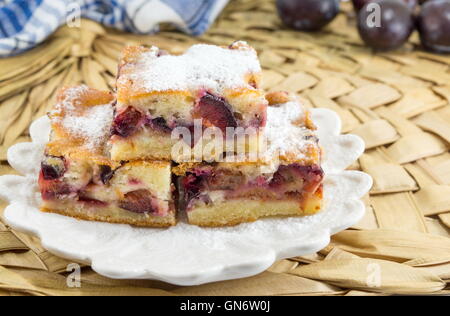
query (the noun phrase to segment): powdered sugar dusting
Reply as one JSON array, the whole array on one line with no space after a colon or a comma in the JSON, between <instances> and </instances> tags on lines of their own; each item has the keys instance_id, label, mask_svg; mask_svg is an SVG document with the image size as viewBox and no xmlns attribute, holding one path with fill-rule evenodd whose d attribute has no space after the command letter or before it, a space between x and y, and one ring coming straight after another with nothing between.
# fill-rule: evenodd
<instances>
[{"instance_id":1,"label":"powdered sugar dusting","mask_svg":"<svg viewBox=\"0 0 450 316\"><path fill-rule=\"evenodd\" d=\"M103 145L107 139L109 134L113 116L113 107L109 104L89 108L84 112L82 116L66 116L62 121L62 125L73 134L85 139L85 146L89 149L93 150Z\"/></svg>"},{"instance_id":2,"label":"powdered sugar dusting","mask_svg":"<svg viewBox=\"0 0 450 316\"><path fill-rule=\"evenodd\" d=\"M80 85L73 87L69 88L64 91L64 99L60 102L56 104L53 110L50 114L53 115L61 115L65 112L71 112L75 111L77 101L83 93L87 93L89 91L89 87L85 85Z\"/></svg>"},{"instance_id":3,"label":"powdered sugar dusting","mask_svg":"<svg viewBox=\"0 0 450 316\"><path fill-rule=\"evenodd\" d=\"M113 117L113 108L111 104L98 105L87 107L77 103L81 94L88 91L89 88L85 86L79 86L65 90L65 98L55 106L54 110L51 112L52 122L61 124L62 127L72 135L84 139L84 147L89 150L95 150L102 146L106 142L109 135Z\"/></svg>"},{"instance_id":4,"label":"powdered sugar dusting","mask_svg":"<svg viewBox=\"0 0 450 316\"><path fill-rule=\"evenodd\" d=\"M308 136L315 136L314 131L302 126L300 126L295 122L300 120L305 114L304 109L298 101L291 101L276 107L268 107L267 120L267 124L265 129L265 133L267 140L267 151L266 155L269 159L274 157L283 156L295 153L300 160L305 157L307 145L308 146L317 144Z\"/></svg>"},{"instance_id":5,"label":"powdered sugar dusting","mask_svg":"<svg viewBox=\"0 0 450 316\"><path fill-rule=\"evenodd\" d=\"M248 49L227 49L212 45L200 44L192 46L184 55L177 56L167 55L158 57L154 49L142 54L130 74L121 76L118 82L131 79L135 84L147 91L188 90L194 90L203 88L218 93L228 88L250 87L245 80L246 75L260 72L261 68L255 51Z\"/></svg>"}]
</instances>

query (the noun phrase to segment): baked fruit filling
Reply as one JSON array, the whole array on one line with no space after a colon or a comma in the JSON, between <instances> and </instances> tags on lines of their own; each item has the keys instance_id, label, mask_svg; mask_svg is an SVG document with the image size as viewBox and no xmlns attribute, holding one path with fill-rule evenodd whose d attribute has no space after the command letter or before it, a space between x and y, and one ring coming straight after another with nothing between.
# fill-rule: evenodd
<instances>
[{"instance_id":1,"label":"baked fruit filling","mask_svg":"<svg viewBox=\"0 0 450 316\"><path fill-rule=\"evenodd\" d=\"M280 165L278 169L275 173L252 176L235 169L218 169L211 166L198 167L189 171L185 176L180 179L179 183L184 194L183 202L186 211L190 211L200 205L208 205L220 202L229 201L234 199L271 201L283 201L288 200L298 202L298 207L303 210L307 207L309 200L314 196L321 197L322 191L322 182L324 174L319 165L305 166L295 163L287 165Z\"/></svg>"},{"instance_id":2,"label":"baked fruit filling","mask_svg":"<svg viewBox=\"0 0 450 316\"><path fill-rule=\"evenodd\" d=\"M39 177L39 184L42 198L45 204L49 205L61 203L66 204L80 204L80 207L105 208L110 207L116 207L126 211L141 214L148 214L158 216L165 216L170 212L168 202L159 198L146 186L144 181L138 177L132 176L128 176L121 171L122 165L114 169L107 165L99 165L85 161L72 161L63 157L46 156L41 165L41 169Z\"/></svg>"},{"instance_id":3,"label":"baked fruit filling","mask_svg":"<svg viewBox=\"0 0 450 316\"><path fill-rule=\"evenodd\" d=\"M227 128L234 128L241 127L245 129L252 128L257 132L265 126L266 122L266 116L264 111L258 111L249 115L250 119L244 120L242 114L238 112L233 112L231 107L224 98L212 94L205 91L203 97L199 97L194 106L191 115L193 120L201 120L203 129L211 127L218 127L222 132L225 139L227 135ZM149 110L138 109L132 106L128 106L118 111L114 119L112 130L113 142L115 138L128 138L138 133L143 129L149 129L153 131L170 137L173 130L178 127L184 127L190 130L194 129L194 121L188 122L184 120L180 120L173 116L169 118L161 117L154 117ZM191 143L195 142L192 138Z\"/></svg>"}]
</instances>

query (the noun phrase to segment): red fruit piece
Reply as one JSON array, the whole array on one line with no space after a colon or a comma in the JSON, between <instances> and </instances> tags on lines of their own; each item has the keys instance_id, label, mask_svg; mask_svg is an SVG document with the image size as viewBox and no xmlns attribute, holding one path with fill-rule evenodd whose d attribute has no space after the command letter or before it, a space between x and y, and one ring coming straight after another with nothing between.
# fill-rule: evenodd
<instances>
[{"instance_id":1,"label":"red fruit piece","mask_svg":"<svg viewBox=\"0 0 450 316\"><path fill-rule=\"evenodd\" d=\"M48 156L46 156L42 162L41 165L41 169L43 177L46 180L54 180L59 178L63 176L66 170L65 163L64 159L60 157Z\"/></svg>"},{"instance_id":2,"label":"red fruit piece","mask_svg":"<svg viewBox=\"0 0 450 316\"><path fill-rule=\"evenodd\" d=\"M203 119L203 124L208 127L215 126L219 128L225 133L227 127L231 127L236 128L237 124L236 120L231 110L231 106L222 98L216 96L209 93L207 93L199 100L195 113L198 116Z\"/></svg>"},{"instance_id":3,"label":"red fruit piece","mask_svg":"<svg viewBox=\"0 0 450 316\"><path fill-rule=\"evenodd\" d=\"M270 182L269 186L272 188L278 188L285 184L286 180L285 179L282 175L280 171L277 171L273 176Z\"/></svg>"},{"instance_id":4,"label":"red fruit piece","mask_svg":"<svg viewBox=\"0 0 450 316\"><path fill-rule=\"evenodd\" d=\"M189 174L187 175L181 179L181 184L183 188L184 194L184 200L186 204L186 205L192 200L198 197L200 194L204 187L204 180L205 176L199 175Z\"/></svg>"},{"instance_id":5,"label":"red fruit piece","mask_svg":"<svg viewBox=\"0 0 450 316\"><path fill-rule=\"evenodd\" d=\"M287 166L280 166L280 167L271 180L270 187L279 191L288 192L294 190L300 190L306 192L314 192L321 183L323 179L324 174L322 169L317 165L308 166L304 166L296 164L292 164Z\"/></svg>"},{"instance_id":6,"label":"red fruit piece","mask_svg":"<svg viewBox=\"0 0 450 316\"><path fill-rule=\"evenodd\" d=\"M154 207L152 201L153 203L153 198L149 190L142 189L134 191L125 194L124 199L119 202L119 207L132 212L137 213L154 213L157 211Z\"/></svg>"},{"instance_id":7,"label":"red fruit piece","mask_svg":"<svg viewBox=\"0 0 450 316\"><path fill-rule=\"evenodd\" d=\"M61 198L70 194L71 192L70 186L59 180L58 179L54 180L47 180L45 179L43 171L41 170L38 181L39 186L41 193L41 195L44 200L48 200Z\"/></svg>"},{"instance_id":8,"label":"red fruit piece","mask_svg":"<svg viewBox=\"0 0 450 316\"><path fill-rule=\"evenodd\" d=\"M100 178L103 184L108 184L112 177L113 177L115 170L111 170L113 169L109 166L107 165L101 165L100 168Z\"/></svg>"},{"instance_id":9,"label":"red fruit piece","mask_svg":"<svg viewBox=\"0 0 450 316\"><path fill-rule=\"evenodd\" d=\"M316 191L322 182L324 177L324 173L320 166L316 165L307 166L303 166L295 164L290 166L292 171L297 175L305 180L303 190L307 192L312 193Z\"/></svg>"},{"instance_id":10,"label":"red fruit piece","mask_svg":"<svg viewBox=\"0 0 450 316\"><path fill-rule=\"evenodd\" d=\"M172 131L172 129L168 126L167 122L164 118L160 117L153 119L150 120L149 124L153 129L158 130L164 133L171 133Z\"/></svg>"},{"instance_id":11,"label":"red fruit piece","mask_svg":"<svg viewBox=\"0 0 450 316\"><path fill-rule=\"evenodd\" d=\"M127 137L133 134L137 129L140 122L142 121L143 115L142 113L133 107L129 106L129 107L119 114L116 117L113 124L113 134L118 135L122 137Z\"/></svg>"}]
</instances>

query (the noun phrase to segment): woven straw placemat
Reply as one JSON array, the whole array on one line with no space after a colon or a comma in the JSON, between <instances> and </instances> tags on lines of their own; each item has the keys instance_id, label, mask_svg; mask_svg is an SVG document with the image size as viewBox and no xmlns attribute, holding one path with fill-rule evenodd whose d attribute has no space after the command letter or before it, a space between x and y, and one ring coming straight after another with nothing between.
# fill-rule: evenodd
<instances>
[{"instance_id":1,"label":"woven straw placemat","mask_svg":"<svg viewBox=\"0 0 450 316\"><path fill-rule=\"evenodd\" d=\"M373 176L374 186L366 198L367 214L359 224L334 236L330 245L318 253L277 262L267 271L255 277L191 287L179 287L153 281L113 280L101 276L84 266L81 273L81 288L69 288L66 283L68 262L47 252L37 239L15 231L0 221L0 295L34 294L39 295L107 295L112 294L149 295L170 294L205 295L335 295L450 294L450 69L450 56L430 54L420 49L417 33L400 51L375 54L362 43L356 31L353 10L348 3L343 5L342 13L321 33L302 33L285 29L277 16L273 0L233 0L205 36L195 38L176 32L164 31L154 36L139 36L108 30L93 22L83 20L80 28L63 27L40 47L17 57L0 60L0 175L14 173L5 161L7 148L13 144L29 140L27 129L31 121L45 114L53 104L57 87L82 83L101 89L113 88L119 54L124 45L140 43L157 45L174 53L180 53L194 43L201 42L226 45L237 39L247 40L258 50L264 70L264 88L268 90L288 90L299 94L308 106L329 108L337 112L343 120L343 131L361 136L367 144L366 153L350 168L363 170Z\"/></svg>"}]
</instances>

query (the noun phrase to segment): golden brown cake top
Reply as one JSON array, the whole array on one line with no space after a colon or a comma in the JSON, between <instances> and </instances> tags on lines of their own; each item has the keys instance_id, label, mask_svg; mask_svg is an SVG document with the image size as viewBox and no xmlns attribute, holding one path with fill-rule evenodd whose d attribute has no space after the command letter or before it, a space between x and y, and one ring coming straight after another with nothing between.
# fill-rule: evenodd
<instances>
[{"instance_id":1,"label":"golden brown cake top","mask_svg":"<svg viewBox=\"0 0 450 316\"><path fill-rule=\"evenodd\" d=\"M261 69L256 51L245 42L238 41L225 48L213 45L200 44L191 46L183 55L170 55L154 47L148 48L137 46L128 47L124 50L120 65L119 77L117 83L119 101L125 98L147 93L182 91L194 91L202 89L221 94L224 90L241 89L255 89L259 81Z\"/></svg>"},{"instance_id":2,"label":"golden brown cake top","mask_svg":"<svg viewBox=\"0 0 450 316\"><path fill-rule=\"evenodd\" d=\"M113 116L113 107L112 103L115 97L110 93L89 88L86 86L82 85L74 87L67 87L60 90L57 97L57 103L49 114L51 120L52 134L51 141L47 146L47 150L48 154L60 156L67 155L75 156L79 158L85 157L103 161L108 160L104 155L105 145L109 137Z\"/></svg>"}]
</instances>

